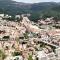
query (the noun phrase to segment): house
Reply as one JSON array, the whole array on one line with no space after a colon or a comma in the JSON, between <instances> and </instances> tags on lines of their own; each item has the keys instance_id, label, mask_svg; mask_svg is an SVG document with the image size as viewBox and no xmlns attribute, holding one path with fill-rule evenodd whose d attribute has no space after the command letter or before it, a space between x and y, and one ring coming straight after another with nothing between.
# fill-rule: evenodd
<instances>
[{"instance_id":1,"label":"house","mask_svg":"<svg viewBox=\"0 0 60 60\"><path fill-rule=\"evenodd\" d=\"M37 56L37 60L56 60L56 56L55 56L54 52L49 53L47 54L43 51L38 51Z\"/></svg>"},{"instance_id":2,"label":"house","mask_svg":"<svg viewBox=\"0 0 60 60\"><path fill-rule=\"evenodd\" d=\"M16 19L20 19L21 16L20 15L16 15L15 18Z\"/></svg>"},{"instance_id":3,"label":"house","mask_svg":"<svg viewBox=\"0 0 60 60\"><path fill-rule=\"evenodd\" d=\"M39 51L37 52L37 56L36 60L47 60L46 53L43 51Z\"/></svg>"},{"instance_id":4,"label":"house","mask_svg":"<svg viewBox=\"0 0 60 60\"><path fill-rule=\"evenodd\" d=\"M0 14L0 18L1 16L3 19L4 15L5 14Z\"/></svg>"}]
</instances>

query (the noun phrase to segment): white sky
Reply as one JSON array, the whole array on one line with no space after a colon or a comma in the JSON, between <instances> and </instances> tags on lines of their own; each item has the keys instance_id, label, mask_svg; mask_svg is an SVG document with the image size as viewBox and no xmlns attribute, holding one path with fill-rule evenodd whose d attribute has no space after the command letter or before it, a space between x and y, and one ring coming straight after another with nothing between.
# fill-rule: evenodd
<instances>
[{"instance_id":1,"label":"white sky","mask_svg":"<svg viewBox=\"0 0 60 60\"><path fill-rule=\"evenodd\" d=\"M44 2L60 2L60 0L15 0L13 1L22 2L29 3L33 3Z\"/></svg>"}]
</instances>

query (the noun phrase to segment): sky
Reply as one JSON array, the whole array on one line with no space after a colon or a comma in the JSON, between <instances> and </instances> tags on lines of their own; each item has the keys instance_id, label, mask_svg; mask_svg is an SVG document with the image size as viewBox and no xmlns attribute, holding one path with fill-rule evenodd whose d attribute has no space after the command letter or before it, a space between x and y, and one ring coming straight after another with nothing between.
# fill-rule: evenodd
<instances>
[{"instance_id":1,"label":"sky","mask_svg":"<svg viewBox=\"0 0 60 60\"><path fill-rule=\"evenodd\" d=\"M33 3L44 2L60 2L60 0L15 0L13 1L22 2L29 3Z\"/></svg>"}]
</instances>

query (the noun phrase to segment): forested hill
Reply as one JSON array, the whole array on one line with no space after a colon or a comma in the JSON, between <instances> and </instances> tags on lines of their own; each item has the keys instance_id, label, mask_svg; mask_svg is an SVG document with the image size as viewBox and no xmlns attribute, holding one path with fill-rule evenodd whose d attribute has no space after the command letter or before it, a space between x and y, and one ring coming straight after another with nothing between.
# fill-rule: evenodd
<instances>
[{"instance_id":1,"label":"forested hill","mask_svg":"<svg viewBox=\"0 0 60 60\"><path fill-rule=\"evenodd\" d=\"M56 18L60 19L60 3L52 2L44 2L31 4L30 3L26 3L18 2L10 0L0 0L0 13L3 13L12 15L26 13L31 13L31 15L30 19L35 20L39 19L40 18L44 18L54 16Z\"/></svg>"}]
</instances>

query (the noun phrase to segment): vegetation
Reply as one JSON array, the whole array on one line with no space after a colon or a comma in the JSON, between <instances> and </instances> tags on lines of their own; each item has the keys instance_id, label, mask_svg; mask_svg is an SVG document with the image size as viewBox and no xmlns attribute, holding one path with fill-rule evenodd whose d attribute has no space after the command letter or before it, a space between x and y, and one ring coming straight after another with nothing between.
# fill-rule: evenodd
<instances>
[{"instance_id":1,"label":"vegetation","mask_svg":"<svg viewBox=\"0 0 60 60\"><path fill-rule=\"evenodd\" d=\"M15 51L13 54L13 56L17 56L21 55L21 52L19 52Z\"/></svg>"},{"instance_id":2,"label":"vegetation","mask_svg":"<svg viewBox=\"0 0 60 60\"><path fill-rule=\"evenodd\" d=\"M26 39L30 38L28 36L28 33L24 33L24 38Z\"/></svg>"},{"instance_id":3,"label":"vegetation","mask_svg":"<svg viewBox=\"0 0 60 60\"><path fill-rule=\"evenodd\" d=\"M32 54L31 56L30 54L28 60L34 60L32 58Z\"/></svg>"},{"instance_id":4,"label":"vegetation","mask_svg":"<svg viewBox=\"0 0 60 60\"><path fill-rule=\"evenodd\" d=\"M28 18L30 18L30 20L32 20L36 22L38 19L44 18L44 19L48 17L52 17L50 16L55 17L54 19L56 20L60 20L60 3L52 2L45 2L41 3L29 4L25 3L17 2L10 0L0 0L0 13L8 14L14 16L10 19L9 17L9 20L14 20L15 18L13 17L17 14L21 14L19 15L29 13L32 15ZM18 4L15 4L16 3ZM22 7L21 8L21 6L22 6Z\"/></svg>"},{"instance_id":5,"label":"vegetation","mask_svg":"<svg viewBox=\"0 0 60 60\"><path fill-rule=\"evenodd\" d=\"M2 50L0 50L0 60L4 60L6 56Z\"/></svg>"}]
</instances>

